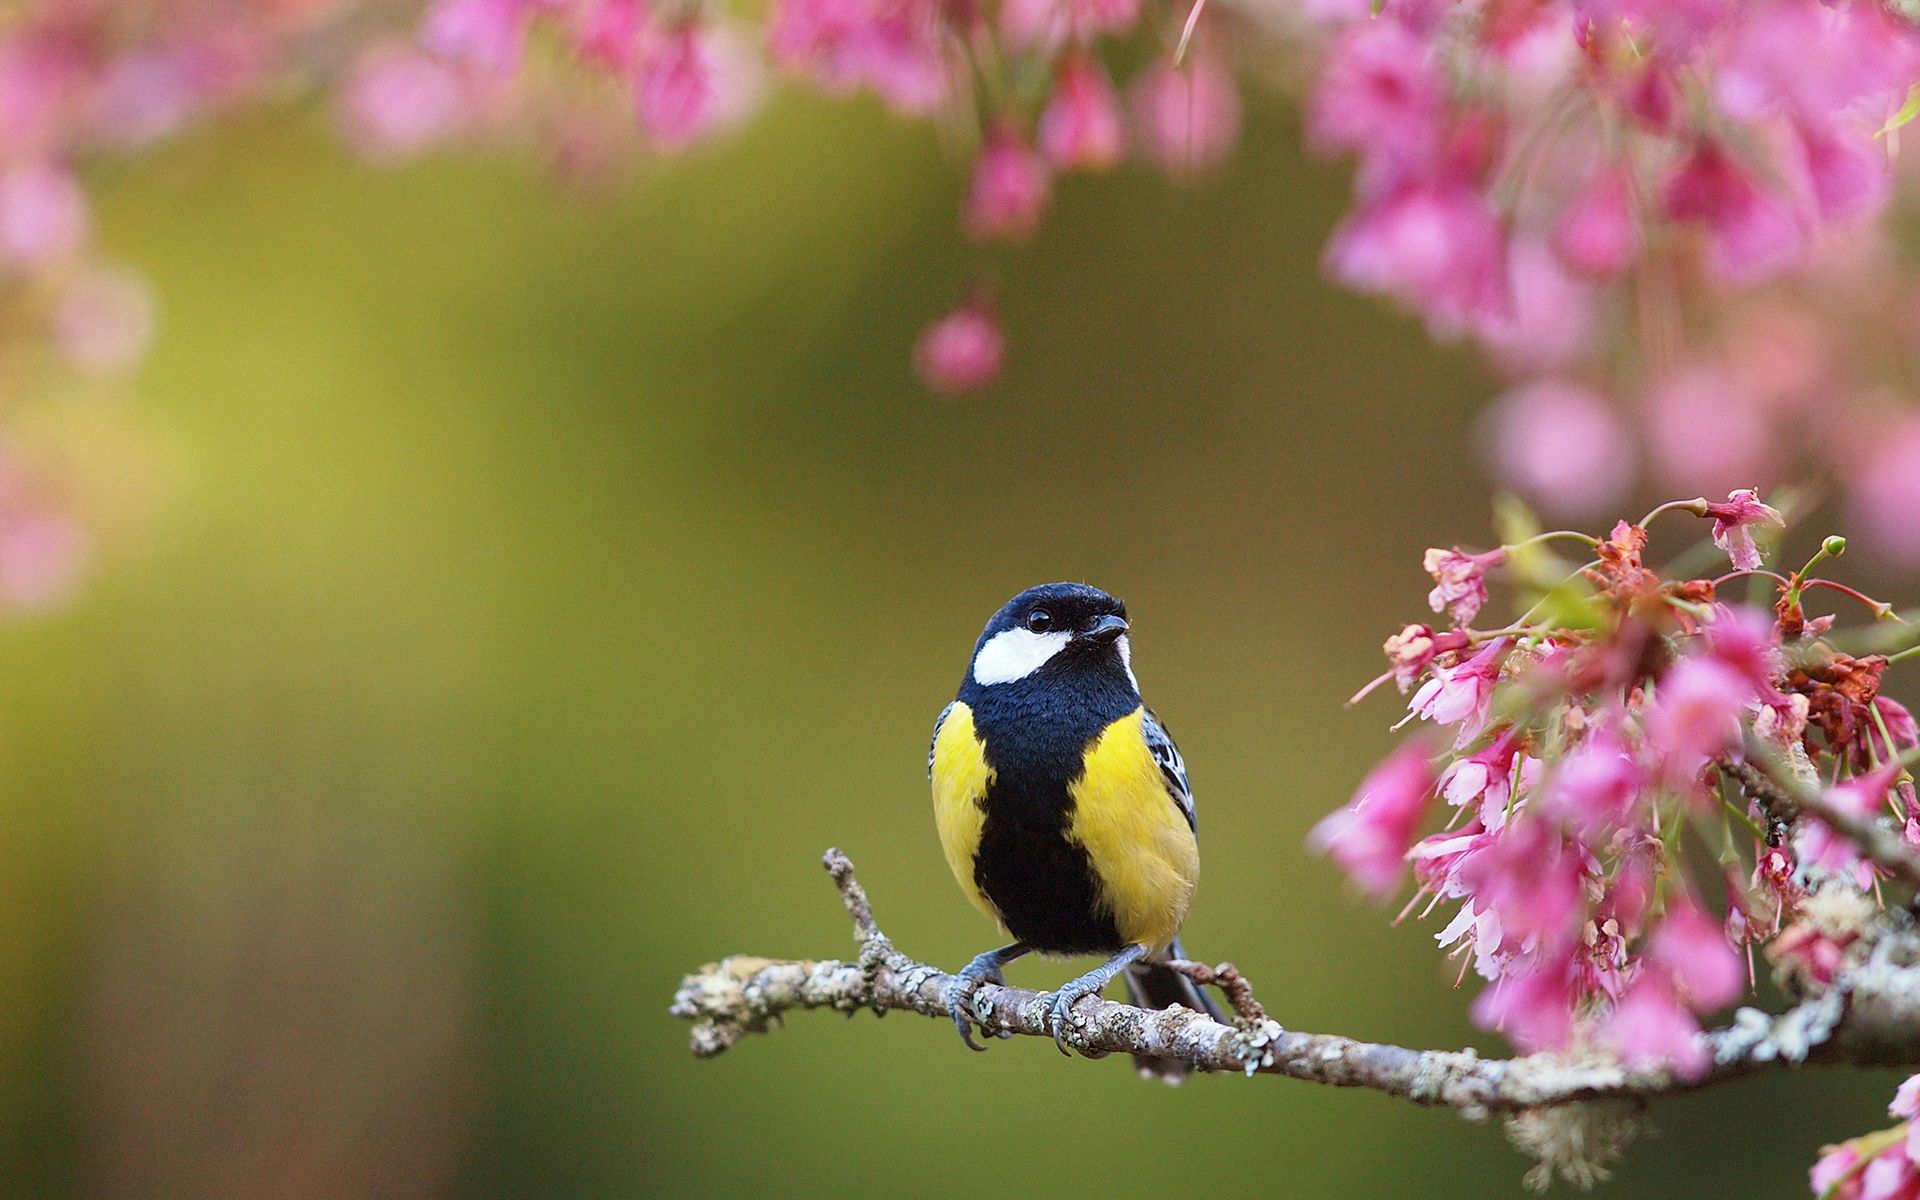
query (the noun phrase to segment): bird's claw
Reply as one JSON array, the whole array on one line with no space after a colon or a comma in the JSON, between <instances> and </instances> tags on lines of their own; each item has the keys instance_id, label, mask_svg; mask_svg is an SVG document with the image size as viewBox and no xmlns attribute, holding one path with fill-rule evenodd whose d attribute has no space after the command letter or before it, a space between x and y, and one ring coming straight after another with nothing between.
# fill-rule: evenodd
<instances>
[{"instance_id":1,"label":"bird's claw","mask_svg":"<svg viewBox=\"0 0 1920 1200\"><path fill-rule=\"evenodd\" d=\"M956 974L948 987L945 999L948 1012L966 1046L974 1051L983 1051L987 1048L974 1040L973 1030L978 1021L971 1007L973 994L983 982L1004 985L1004 977L998 966L986 966L977 960ZM982 1031L1001 1038L1012 1036L1010 1031L993 1031L980 1024Z\"/></svg>"},{"instance_id":2,"label":"bird's claw","mask_svg":"<svg viewBox=\"0 0 1920 1200\"><path fill-rule=\"evenodd\" d=\"M1077 1030L1078 1024L1072 1013L1073 1006L1089 993L1068 987L1054 994L1049 1011L1049 1027L1056 1045L1063 1055L1071 1057L1072 1051L1070 1028Z\"/></svg>"}]
</instances>

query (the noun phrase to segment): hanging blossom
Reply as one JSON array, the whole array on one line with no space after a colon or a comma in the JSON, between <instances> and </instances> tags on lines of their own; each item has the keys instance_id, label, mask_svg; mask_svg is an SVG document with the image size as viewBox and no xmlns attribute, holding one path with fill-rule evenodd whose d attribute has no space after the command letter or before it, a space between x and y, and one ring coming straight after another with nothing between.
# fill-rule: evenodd
<instances>
[{"instance_id":1,"label":"hanging blossom","mask_svg":"<svg viewBox=\"0 0 1920 1200\"><path fill-rule=\"evenodd\" d=\"M1846 496L1864 546L1897 565L1920 566L1920 411L1911 392L1920 297L1892 245L1892 230L1917 190L1897 154L1920 79L1920 42L1911 7L1859 0L1657 4L1588 0L1466 3L1302 4L1287 32L1315 67L1308 97L1308 133L1318 151L1355 161L1353 207L1334 232L1324 260L1329 275L1350 287L1388 297L1421 316L1436 338L1474 341L1508 383L1481 426L1487 459L1499 480L1549 511L1581 518L1609 510L1641 478L1660 487L1716 488L1817 477Z\"/></svg>"},{"instance_id":2,"label":"hanging blossom","mask_svg":"<svg viewBox=\"0 0 1920 1200\"><path fill-rule=\"evenodd\" d=\"M1764 555L1785 519L1753 489L1735 490L1723 501L1677 500L1602 536L1514 528L1505 544L1478 554L1457 547L1427 551L1424 566L1437 582L1429 607L1452 616L1453 629L1410 624L1384 645L1390 668L1360 694L1395 684L1414 731L1309 838L1360 887L1379 900L1411 887L1408 910L1434 916L1438 944L1482 981L1471 1015L1527 1051L1587 1052L1691 1078L1709 1065L1701 1022L1747 993L1757 950L1799 988L1825 987L1880 900L1875 869L1851 839L1811 817L1788 825L1735 783L1734 765L1818 782L1832 807L1862 821L1898 820L1920 844L1920 817L1907 764L1920 757L1920 734L1909 711L1881 690L1889 668L1920 650L1866 651L1881 623L1896 629L1895 646L1920 644L1920 634L1884 605L1817 571L1846 545L1832 537L1800 571L1767 570ZM1720 570L1680 576L1648 560L1649 524L1694 519L1698 535L1724 556ZM1806 612L1814 595L1865 607L1867 629ZM1497 591L1512 591L1521 615L1493 628L1475 624ZM1576 547L1585 565L1561 560L1553 547Z\"/></svg>"},{"instance_id":3,"label":"hanging blossom","mask_svg":"<svg viewBox=\"0 0 1920 1200\"><path fill-rule=\"evenodd\" d=\"M1323 264L1332 280L1410 308L1437 337L1477 344L1503 382L1479 432L1494 475L1543 509L1583 517L1612 509L1637 485L1722 490L1815 478L1842 499L1861 545L1895 564L1920 565L1920 407L1913 399L1920 292L1891 236L1919 189L1897 152L1920 95L1920 37L1910 5L1866 0L1371 0L1178 0L774 0L766 6L659 0L189 0L135 10L105 0L27 0L0 38L0 357L50 358L79 376L122 373L137 363L155 328L150 292L124 269L100 261L88 182L97 163L136 153L231 113L318 91L329 96L346 141L369 160L392 165L440 148L528 148L570 177L602 181L632 163L669 160L738 127L754 113L773 74L831 94L860 94L955 134L954 228L992 254L1044 230L1059 177L1137 161L1185 183L1220 167L1239 144L1242 69L1279 61L1303 86L1310 145L1354 164L1352 206L1329 233ZM975 390L999 375L1008 356L977 308L931 317L912 357L921 379L950 394ZM1436 578L1449 617L1476 603L1471 579ZM1755 527L1735 520L1726 535L1737 548Z\"/></svg>"}]
</instances>

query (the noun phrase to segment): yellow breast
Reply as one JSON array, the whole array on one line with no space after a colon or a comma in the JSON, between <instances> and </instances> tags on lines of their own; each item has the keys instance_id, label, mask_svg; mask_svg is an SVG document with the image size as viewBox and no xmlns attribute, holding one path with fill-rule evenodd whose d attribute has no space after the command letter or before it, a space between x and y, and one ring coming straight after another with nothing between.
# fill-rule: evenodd
<instances>
[{"instance_id":1,"label":"yellow breast","mask_svg":"<svg viewBox=\"0 0 1920 1200\"><path fill-rule=\"evenodd\" d=\"M974 879L974 862L985 820L985 800L995 773L985 759L970 707L955 701L937 730L932 753L931 778L936 824L945 859L967 898L993 921L1002 923L1001 915L979 889Z\"/></svg>"},{"instance_id":2,"label":"yellow breast","mask_svg":"<svg viewBox=\"0 0 1920 1200\"><path fill-rule=\"evenodd\" d=\"M1102 900L1111 907L1118 930L1125 939L1159 949L1172 940L1184 922L1199 875L1196 836L1170 794L1142 731L1143 708L1110 724L1085 754L1083 774L1068 787L1074 802L1067 836L1085 848L1093 866Z\"/></svg>"}]
</instances>

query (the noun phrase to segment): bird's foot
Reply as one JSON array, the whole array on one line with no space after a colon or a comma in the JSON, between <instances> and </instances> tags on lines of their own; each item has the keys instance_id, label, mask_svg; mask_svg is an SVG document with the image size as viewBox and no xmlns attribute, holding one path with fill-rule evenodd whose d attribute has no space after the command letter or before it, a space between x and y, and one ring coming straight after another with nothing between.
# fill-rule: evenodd
<instances>
[{"instance_id":1,"label":"bird's foot","mask_svg":"<svg viewBox=\"0 0 1920 1200\"><path fill-rule=\"evenodd\" d=\"M973 995L982 983L1005 984L1002 967L1026 951L1026 947L1017 945L980 954L952 978L945 996L947 1009L963 1041L970 1049L981 1051L987 1048L973 1039L973 1026L978 1023L983 1032L995 1034L980 1022L972 1007ZM996 1037L1011 1037L1010 1031L998 1031Z\"/></svg>"},{"instance_id":2,"label":"bird's foot","mask_svg":"<svg viewBox=\"0 0 1920 1200\"><path fill-rule=\"evenodd\" d=\"M1049 1011L1049 1027L1057 1047L1063 1055L1071 1056L1071 1038L1077 1036L1079 1023L1072 1013L1073 1006L1083 998L1100 990L1100 984L1090 987L1083 986L1087 981L1085 976L1068 984L1053 995Z\"/></svg>"},{"instance_id":3,"label":"bird's foot","mask_svg":"<svg viewBox=\"0 0 1920 1200\"><path fill-rule=\"evenodd\" d=\"M1086 1045L1084 1036L1079 1032L1080 1023L1071 1011L1079 1001L1089 996L1097 996L1122 970L1148 956L1148 947L1133 944L1124 949L1103 965L1069 982L1053 995L1049 1011L1049 1026L1056 1044L1062 1054L1070 1056L1076 1038L1080 1048L1091 1057L1103 1057L1105 1052L1096 1052Z\"/></svg>"}]
</instances>

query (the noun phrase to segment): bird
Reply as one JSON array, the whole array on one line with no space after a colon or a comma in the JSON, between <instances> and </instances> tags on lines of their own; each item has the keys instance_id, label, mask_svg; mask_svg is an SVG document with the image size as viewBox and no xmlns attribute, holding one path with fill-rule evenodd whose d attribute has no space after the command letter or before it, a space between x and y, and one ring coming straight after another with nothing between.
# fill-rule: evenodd
<instances>
[{"instance_id":1,"label":"bird","mask_svg":"<svg viewBox=\"0 0 1920 1200\"><path fill-rule=\"evenodd\" d=\"M1199 864L1195 811L1186 765L1164 723L1143 703L1132 667L1127 608L1120 599L1087 584L1063 582L1027 588L996 611L981 632L958 692L936 721L928 762L936 824L944 855L963 893L1013 941L975 957L953 977L944 1000L965 1045L981 1051L973 1036L972 995L983 982L1003 983L1002 968L1031 952L1056 957L1103 956L1104 962L1053 992L1048 1023L1057 1046L1068 1054L1073 1005L1124 975L1134 1004L1155 1009L1180 1004L1218 1019L1219 1013L1189 979L1164 965L1164 959L1185 957L1177 937L1193 900ZM1185 1065L1136 1056L1141 1072L1179 1083Z\"/></svg>"}]
</instances>

